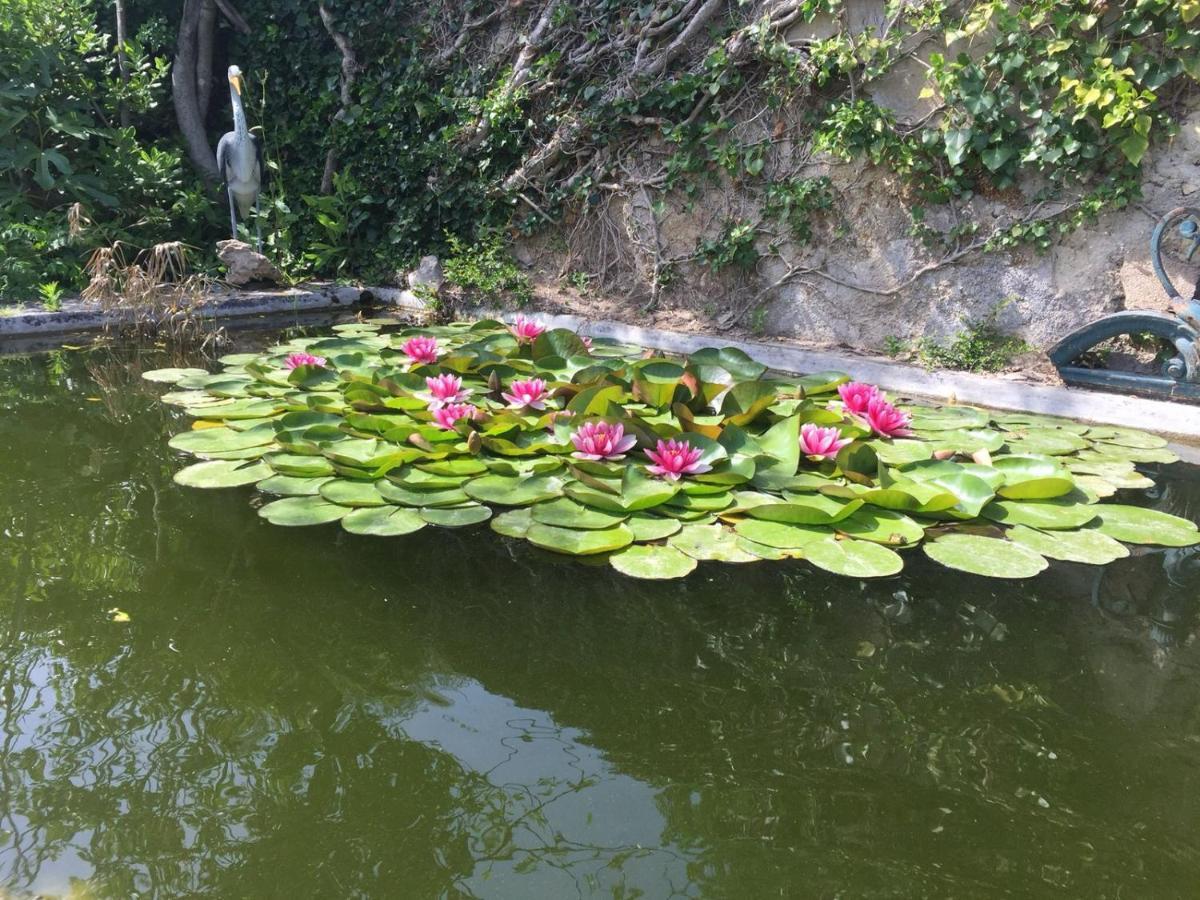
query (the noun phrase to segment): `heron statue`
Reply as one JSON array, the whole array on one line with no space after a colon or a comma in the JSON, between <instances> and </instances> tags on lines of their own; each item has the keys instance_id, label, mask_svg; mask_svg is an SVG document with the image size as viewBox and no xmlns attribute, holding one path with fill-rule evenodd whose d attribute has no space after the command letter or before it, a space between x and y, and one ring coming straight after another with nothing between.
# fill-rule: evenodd
<instances>
[{"instance_id":1,"label":"heron statue","mask_svg":"<svg viewBox=\"0 0 1200 900\"><path fill-rule=\"evenodd\" d=\"M238 214L244 219L248 218L252 208L255 215L257 250L262 251L261 223L258 214L258 201L263 179L262 147L260 138L249 131L242 99L243 79L239 66L232 65L227 69L234 124L234 130L223 135L219 140L216 151L217 168L226 187L229 202L232 236L236 241Z\"/></svg>"}]
</instances>

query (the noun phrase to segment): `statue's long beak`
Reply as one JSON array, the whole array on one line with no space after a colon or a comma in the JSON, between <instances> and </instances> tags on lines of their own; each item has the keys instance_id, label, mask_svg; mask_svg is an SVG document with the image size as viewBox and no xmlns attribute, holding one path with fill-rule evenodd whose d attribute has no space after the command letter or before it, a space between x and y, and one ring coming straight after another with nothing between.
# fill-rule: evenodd
<instances>
[{"instance_id":1,"label":"statue's long beak","mask_svg":"<svg viewBox=\"0 0 1200 900\"><path fill-rule=\"evenodd\" d=\"M241 80L240 76L231 76L229 79L231 85L240 97L242 93Z\"/></svg>"}]
</instances>

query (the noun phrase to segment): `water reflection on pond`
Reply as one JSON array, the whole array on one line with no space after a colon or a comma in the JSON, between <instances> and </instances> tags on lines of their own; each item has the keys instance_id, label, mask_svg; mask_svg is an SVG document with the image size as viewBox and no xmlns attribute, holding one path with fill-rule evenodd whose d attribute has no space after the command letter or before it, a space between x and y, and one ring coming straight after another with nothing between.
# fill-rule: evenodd
<instances>
[{"instance_id":1,"label":"water reflection on pond","mask_svg":"<svg viewBox=\"0 0 1200 900\"><path fill-rule=\"evenodd\" d=\"M161 351L100 351L0 359L0 525L4 534L0 581L0 892L108 896L703 897L1044 894L1154 896L1190 894L1199 874L1200 687L1194 601L1200 584L1196 555L1155 553L1120 562L1097 585L1092 570L1059 566L1028 584L996 583L916 564L900 578L867 584L817 574L800 562L703 566L683 583L632 582L607 569L556 561L487 532L424 531L403 539L356 538L333 528L284 529L261 522L250 508L251 491L190 492L172 485L171 416L135 372L167 364ZM1159 508L1200 519L1200 481L1180 465L1160 472Z\"/></svg>"}]
</instances>

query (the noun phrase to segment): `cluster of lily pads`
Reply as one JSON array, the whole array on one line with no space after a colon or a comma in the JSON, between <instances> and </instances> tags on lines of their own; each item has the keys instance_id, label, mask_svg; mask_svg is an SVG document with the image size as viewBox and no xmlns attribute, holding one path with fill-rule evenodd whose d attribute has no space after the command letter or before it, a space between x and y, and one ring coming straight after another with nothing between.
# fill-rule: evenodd
<instances>
[{"instance_id":1,"label":"cluster of lily pads","mask_svg":"<svg viewBox=\"0 0 1200 900\"><path fill-rule=\"evenodd\" d=\"M645 578L682 578L704 560L738 563L799 557L822 569L856 578L894 575L914 551L953 569L1006 579L1034 576L1052 559L1102 565L1129 554L1126 544L1181 546L1200 543L1195 523L1140 506L1109 502L1119 492L1153 485L1136 464L1175 460L1162 439L1142 432L1027 414L1000 414L968 406L903 405L840 372L778 378L737 348L708 348L673 359L519 318L512 326L495 320L390 330L384 320L336 326L332 336L291 339L264 352L225 355L222 372L161 368L144 377L175 386L162 398L194 419L191 429L171 437L170 446L201 459L176 473L176 482L199 489L252 485L271 498L257 512L273 524L295 526L337 522L354 535L400 536L428 526L459 528L490 521L493 531L556 553L604 560L624 574Z\"/></svg>"}]
</instances>

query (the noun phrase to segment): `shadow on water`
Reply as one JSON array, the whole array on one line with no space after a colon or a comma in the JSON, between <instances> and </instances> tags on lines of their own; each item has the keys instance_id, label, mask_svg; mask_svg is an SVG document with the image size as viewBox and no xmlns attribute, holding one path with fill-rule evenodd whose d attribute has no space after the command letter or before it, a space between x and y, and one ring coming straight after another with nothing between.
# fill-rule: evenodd
<instances>
[{"instance_id":1,"label":"shadow on water","mask_svg":"<svg viewBox=\"0 0 1200 900\"><path fill-rule=\"evenodd\" d=\"M1198 765L1200 686L1195 635L1200 555L1156 552L1121 561L1096 582L1094 569L1058 565L1029 583L995 583L913 562L903 577L869 584L820 575L799 562L702 567L682 583L637 583L605 568L562 562L488 532L428 529L403 539L356 538L334 527L283 529L255 517L251 491L183 491L170 481L179 463L164 441L183 422L137 374L165 363L161 349L57 353L0 360L0 522L4 535L0 580L0 885L17 895L90 890L93 896L690 897L992 895L1184 896L1200 875ZM1173 466L1147 502L1194 519L1200 515L1197 472Z\"/></svg>"}]
</instances>

